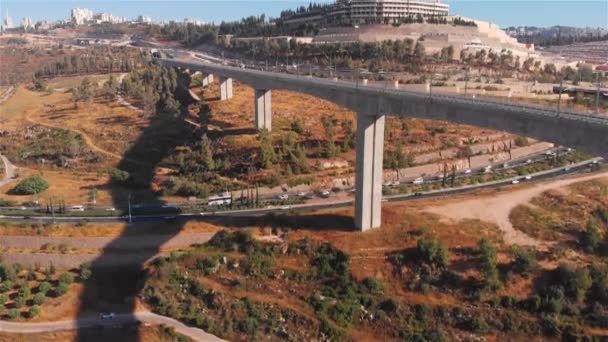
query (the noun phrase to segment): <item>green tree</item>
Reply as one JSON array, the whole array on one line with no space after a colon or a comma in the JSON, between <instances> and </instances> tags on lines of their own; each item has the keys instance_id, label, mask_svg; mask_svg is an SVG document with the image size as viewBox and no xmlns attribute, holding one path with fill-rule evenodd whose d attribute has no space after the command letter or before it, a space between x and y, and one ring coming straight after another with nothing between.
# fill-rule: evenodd
<instances>
[{"instance_id":1,"label":"green tree","mask_svg":"<svg viewBox=\"0 0 608 342\"><path fill-rule=\"evenodd\" d=\"M33 318L39 315L41 311L41 309L39 305L33 305L29 310L28 314L29 318Z\"/></svg>"},{"instance_id":2,"label":"green tree","mask_svg":"<svg viewBox=\"0 0 608 342\"><path fill-rule=\"evenodd\" d=\"M19 317L20 313L18 309L12 308L14 309L10 309L7 314L9 319L12 320L13 320Z\"/></svg>"},{"instance_id":3,"label":"green tree","mask_svg":"<svg viewBox=\"0 0 608 342\"><path fill-rule=\"evenodd\" d=\"M26 178L19 183L10 191L13 193L19 195L32 195L40 193L44 191L49 188L49 183L45 179L38 175L34 175L36 176L31 176Z\"/></svg>"},{"instance_id":4,"label":"green tree","mask_svg":"<svg viewBox=\"0 0 608 342\"><path fill-rule=\"evenodd\" d=\"M259 132L260 146L260 152L259 157L262 168L268 169L274 164L276 156L275 153L274 146L271 135L267 130L264 129Z\"/></svg>"},{"instance_id":5,"label":"green tree","mask_svg":"<svg viewBox=\"0 0 608 342\"><path fill-rule=\"evenodd\" d=\"M215 170L216 164L214 158L213 147L209 138L204 133L201 140L201 159L204 166L207 171Z\"/></svg>"},{"instance_id":6,"label":"green tree","mask_svg":"<svg viewBox=\"0 0 608 342\"><path fill-rule=\"evenodd\" d=\"M499 278L499 274L497 266L497 252L496 248L488 239L483 239L478 242L478 246L481 257L482 269L483 283L485 289L493 292L497 290L501 287L501 283Z\"/></svg>"},{"instance_id":7,"label":"green tree","mask_svg":"<svg viewBox=\"0 0 608 342\"><path fill-rule=\"evenodd\" d=\"M35 295L34 294L33 300L34 304L39 305L43 304L46 300L46 297L44 293L40 292Z\"/></svg>"},{"instance_id":8,"label":"green tree","mask_svg":"<svg viewBox=\"0 0 608 342\"><path fill-rule=\"evenodd\" d=\"M74 282L74 275L70 273L66 272L63 272L59 277L58 279L60 283L65 283L69 285L70 284Z\"/></svg>"},{"instance_id":9,"label":"green tree","mask_svg":"<svg viewBox=\"0 0 608 342\"><path fill-rule=\"evenodd\" d=\"M107 98L111 99L115 98L118 92L120 85L114 76L115 75L110 75L109 80L104 83L103 88L103 93Z\"/></svg>"},{"instance_id":10,"label":"green tree","mask_svg":"<svg viewBox=\"0 0 608 342\"><path fill-rule=\"evenodd\" d=\"M84 281L89 280L92 274L91 265L90 263L84 263L80 265L79 274L80 279Z\"/></svg>"},{"instance_id":11,"label":"green tree","mask_svg":"<svg viewBox=\"0 0 608 342\"><path fill-rule=\"evenodd\" d=\"M47 293L52 287L51 283L47 281L44 281L39 285L38 290L40 293L44 293L46 295Z\"/></svg>"}]
</instances>

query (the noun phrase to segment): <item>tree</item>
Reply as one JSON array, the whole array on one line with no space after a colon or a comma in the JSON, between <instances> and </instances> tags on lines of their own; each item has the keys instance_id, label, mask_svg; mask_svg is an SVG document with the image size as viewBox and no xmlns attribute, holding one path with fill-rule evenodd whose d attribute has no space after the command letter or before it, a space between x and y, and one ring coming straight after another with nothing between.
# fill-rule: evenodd
<instances>
[{"instance_id":1,"label":"tree","mask_svg":"<svg viewBox=\"0 0 608 342\"><path fill-rule=\"evenodd\" d=\"M60 283L65 283L69 285L69 284L73 283L74 279L74 275L70 273L66 272L63 272L59 277L58 279Z\"/></svg>"},{"instance_id":2,"label":"tree","mask_svg":"<svg viewBox=\"0 0 608 342\"><path fill-rule=\"evenodd\" d=\"M342 126L344 133L344 139L342 148L345 152L353 148L355 148L356 142L356 132L354 128L354 124L352 120L346 120L342 122Z\"/></svg>"},{"instance_id":3,"label":"tree","mask_svg":"<svg viewBox=\"0 0 608 342\"><path fill-rule=\"evenodd\" d=\"M109 80L104 83L103 88L103 94L109 99L113 99L117 95L120 85L114 76L115 75L110 75Z\"/></svg>"},{"instance_id":4,"label":"tree","mask_svg":"<svg viewBox=\"0 0 608 342\"><path fill-rule=\"evenodd\" d=\"M205 133L201 140L201 159L206 171L211 171L215 169L216 165L214 159L213 148L211 142Z\"/></svg>"},{"instance_id":5,"label":"tree","mask_svg":"<svg viewBox=\"0 0 608 342\"><path fill-rule=\"evenodd\" d=\"M12 189L11 192L18 195L32 195L40 193L44 191L49 188L49 183L45 179L38 175L28 177L23 180Z\"/></svg>"},{"instance_id":6,"label":"tree","mask_svg":"<svg viewBox=\"0 0 608 342\"><path fill-rule=\"evenodd\" d=\"M479 253L480 251L482 265L483 285L485 289L493 292L499 289L501 285L497 265L497 253L496 248L488 239L483 239L478 242Z\"/></svg>"},{"instance_id":7,"label":"tree","mask_svg":"<svg viewBox=\"0 0 608 342\"><path fill-rule=\"evenodd\" d=\"M29 310L28 314L29 318L33 318L39 315L41 311L41 309L39 305L33 305Z\"/></svg>"},{"instance_id":8,"label":"tree","mask_svg":"<svg viewBox=\"0 0 608 342\"><path fill-rule=\"evenodd\" d=\"M270 168L273 164L275 160L276 156L275 154L274 147L271 135L266 129L262 129L259 134L260 144L260 152L259 157L262 168L266 169Z\"/></svg>"},{"instance_id":9,"label":"tree","mask_svg":"<svg viewBox=\"0 0 608 342\"><path fill-rule=\"evenodd\" d=\"M587 228L582 237L581 243L584 249L589 253L593 253L597 252L600 248L601 242L601 238L597 224L592 221L588 221Z\"/></svg>"},{"instance_id":10,"label":"tree","mask_svg":"<svg viewBox=\"0 0 608 342\"><path fill-rule=\"evenodd\" d=\"M88 192L89 201L94 204L96 204L96 200L98 193L98 192L97 188L90 188Z\"/></svg>"},{"instance_id":11,"label":"tree","mask_svg":"<svg viewBox=\"0 0 608 342\"><path fill-rule=\"evenodd\" d=\"M52 287L52 286L48 281L44 281L39 285L38 290L41 294L42 293L46 294Z\"/></svg>"},{"instance_id":12,"label":"tree","mask_svg":"<svg viewBox=\"0 0 608 342\"><path fill-rule=\"evenodd\" d=\"M12 308L14 309L10 309L7 314L9 319L12 320L16 319L20 314L19 310Z\"/></svg>"},{"instance_id":13,"label":"tree","mask_svg":"<svg viewBox=\"0 0 608 342\"><path fill-rule=\"evenodd\" d=\"M46 297L44 293L40 292L36 294L33 299L34 304L39 305L43 304L46 300Z\"/></svg>"},{"instance_id":14,"label":"tree","mask_svg":"<svg viewBox=\"0 0 608 342\"><path fill-rule=\"evenodd\" d=\"M84 263L80 265L79 275L81 280L85 281L89 279L90 279L91 275L92 275L91 264L89 263Z\"/></svg>"},{"instance_id":15,"label":"tree","mask_svg":"<svg viewBox=\"0 0 608 342\"><path fill-rule=\"evenodd\" d=\"M414 48L414 57L420 62L424 60L426 56L426 53L425 48L423 44L420 40L418 40Z\"/></svg>"},{"instance_id":16,"label":"tree","mask_svg":"<svg viewBox=\"0 0 608 342\"><path fill-rule=\"evenodd\" d=\"M204 135L207 131L208 131L210 122L212 118L211 115L211 110L209 106L206 102L202 101L201 101L199 105L199 113L198 111L199 118L199 122L201 126L201 129Z\"/></svg>"}]
</instances>

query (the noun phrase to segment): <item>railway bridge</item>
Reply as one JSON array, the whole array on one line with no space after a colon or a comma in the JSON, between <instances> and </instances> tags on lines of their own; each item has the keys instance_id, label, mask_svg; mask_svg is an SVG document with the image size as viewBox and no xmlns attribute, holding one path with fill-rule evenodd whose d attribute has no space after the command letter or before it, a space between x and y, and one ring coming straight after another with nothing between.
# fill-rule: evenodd
<instances>
[{"instance_id":1,"label":"railway bridge","mask_svg":"<svg viewBox=\"0 0 608 342\"><path fill-rule=\"evenodd\" d=\"M391 115L447 121L504 131L586 151L593 155L608 158L608 119L584 113L559 111L548 106L530 105L507 99L503 101L401 90L397 87L388 88L346 81L316 78L240 68L211 63L180 59L160 59L159 62L165 66L203 73L207 82L212 81L212 75L219 76L221 99L226 101L232 97L232 78L255 88L255 120L257 129L272 129L271 89L282 89L299 92L318 97L347 108L357 113L355 226L363 231L381 226L381 213L384 130L386 116Z\"/></svg>"}]
</instances>

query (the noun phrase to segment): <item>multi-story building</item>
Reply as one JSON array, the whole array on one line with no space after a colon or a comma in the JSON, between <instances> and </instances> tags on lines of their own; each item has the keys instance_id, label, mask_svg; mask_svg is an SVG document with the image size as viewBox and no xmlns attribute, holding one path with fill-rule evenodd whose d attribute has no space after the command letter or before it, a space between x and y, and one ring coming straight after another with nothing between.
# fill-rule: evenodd
<instances>
[{"instance_id":1,"label":"multi-story building","mask_svg":"<svg viewBox=\"0 0 608 342\"><path fill-rule=\"evenodd\" d=\"M147 16L138 15L137 22L142 23L151 23L152 21L151 17Z\"/></svg>"},{"instance_id":2,"label":"multi-story building","mask_svg":"<svg viewBox=\"0 0 608 342\"><path fill-rule=\"evenodd\" d=\"M71 11L71 19L73 23L77 25L81 25L87 22L89 22L93 20L94 14L92 10L85 8L73 8Z\"/></svg>"},{"instance_id":3,"label":"multi-story building","mask_svg":"<svg viewBox=\"0 0 608 342\"><path fill-rule=\"evenodd\" d=\"M34 29L34 24L31 18L27 17L24 17L21 22L21 27L26 31L33 29Z\"/></svg>"},{"instance_id":4,"label":"multi-story building","mask_svg":"<svg viewBox=\"0 0 608 342\"><path fill-rule=\"evenodd\" d=\"M419 17L440 19L449 16L449 4L443 3L439 0L338 0L335 4L297 13L291 12L287 12L278 20L285 24L318 23L322 22L331 23L348 23L352 24L388 22L389 23L399 22L408 18L415 19Z\"/></svg>"}]
</instances>

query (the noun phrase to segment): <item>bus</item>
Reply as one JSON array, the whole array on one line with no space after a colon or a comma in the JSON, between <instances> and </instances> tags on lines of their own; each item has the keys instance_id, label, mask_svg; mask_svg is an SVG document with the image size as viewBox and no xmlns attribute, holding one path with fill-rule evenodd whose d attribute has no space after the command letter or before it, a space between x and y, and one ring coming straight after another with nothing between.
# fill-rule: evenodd
<instances>
[{"instance_id":1,"label":"bus","mask_svg":"<svg viewBox=\"0 0 608 342\"><path fill-rule=\"evenodd\" d=\"M217 195L209 197L208 198L208 206L214 206L231 205L232 203L232 196L230 192L224 192L224 193Z\"/></svg>"}]
</instances>

